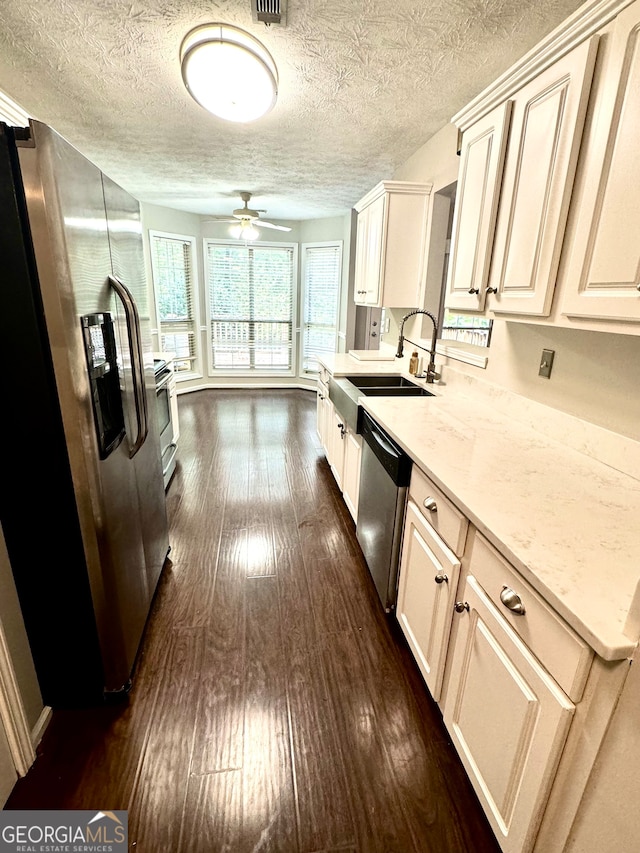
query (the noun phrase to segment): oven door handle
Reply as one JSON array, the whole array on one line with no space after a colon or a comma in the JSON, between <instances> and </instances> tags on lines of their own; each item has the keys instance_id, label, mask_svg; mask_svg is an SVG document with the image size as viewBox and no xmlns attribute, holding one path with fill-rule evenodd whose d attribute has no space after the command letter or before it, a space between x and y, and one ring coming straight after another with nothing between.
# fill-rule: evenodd
<instances>
[{"instance_id":1,"label":"oven door handle","mask_svg":"<svg viewBox=\"0 0 640 853\"><path fill-rule=\"evenodd\" d=\"M172 372L167 372L156 384L156 393L163 389L170 381L172 376Z\"/></svg>"},{"instance_id":2,"label":"oven door handle","mask_svg":"<svg viewBox=\"0 0 640 853\"><path fill-rule=\"evenodd\" d=\"M129 457L133 458L144 443L148 433L148 416L145 384L143 355L138 311L133 296L123 282L114 276L109 275L109 283L116 293L124 307L132 369L133 388L137 426L137 435L129 451Z\"/></svg>"}]
</instances>

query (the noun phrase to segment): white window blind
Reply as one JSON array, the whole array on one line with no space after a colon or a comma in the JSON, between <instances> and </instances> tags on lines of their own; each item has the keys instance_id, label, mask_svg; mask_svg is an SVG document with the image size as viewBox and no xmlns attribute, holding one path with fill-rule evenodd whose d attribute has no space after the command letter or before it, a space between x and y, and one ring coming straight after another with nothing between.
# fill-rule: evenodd
<instances>
[{"instance_id":1,"label":"white window blind","mask_svg":"<svg viewBox=\"0 0 640 853\"><path fill-rule=\"evenodd\" d=\"M216 243L207 241L207 277L210 323L210 341L213 370L230 370L276 372L291 370L293 357L294 277L294 247Z\"/></svg>"},{"instance_id":2,"label":"white window blind","mask_svg":"<svg viewBox=\"0 0 640 853\"><path fill-rule=\"evenodd\" d=\"M193 243L191 239L151 232L150 237L154 286L160 330L160 346L162 351L175 353L176 357L174 368L176 373L196 371L196 357L197 327L195 315L195 289L193 263Z\"/></svg>"},{"instance_id":3,"label":"white window blind","mask_svg":"<svg viewBox=\"0 0 640 853\"><path fill-rule=\"evenodd\" d=\"M342 261L341 243L317 245L308 244L303 247L303 277L304 291L303 314L302 372L317 372L318 366L316 356L336 352L336 342Z\"/></svg>"}]
</instances>

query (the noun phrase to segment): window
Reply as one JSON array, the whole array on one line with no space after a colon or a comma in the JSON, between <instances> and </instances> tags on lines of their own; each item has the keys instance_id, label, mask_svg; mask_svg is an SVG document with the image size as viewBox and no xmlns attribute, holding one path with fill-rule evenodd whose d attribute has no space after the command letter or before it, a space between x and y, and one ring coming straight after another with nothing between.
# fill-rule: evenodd
<instances>
[{"instance_id":1,"label":"window","mask_svg":"<svg viewBox=\"0 0 640 853\"><path fill-rule=\"evenodd\" d=\"M303 315L301 369L301 373L318 372L316 356L335 352L337 330L342 261L342 243L303 244L302 276L303 280Z\"/></svg>"},{"instance_id":2,"label":"window","mask_svg":"<svg viewBox=\"0 0 640 853\"><path fill-rule=\"evenodd\" d=\"M197 324L195 314L194 238L150 231L152 270L159 325L159 341L161 351L175 353L174 369L178 374L184 372L191 373L197 371Z\"/></svg>"},{"instance_id":3,"label":"window","mask_svg":"<svg viewBox=\"0 0 640 853\"><path fill-rule=\"evenodd\" d=\"M445 340L454 340L479 346L488 347L490 343L492 324L492 320L481 316L460 314L446 310L444 316L441 338Z\"/></svg>"},{"instance_id":4,"label":"window","mask_svg":"<svg viewBox=\"0 0 640 853\"><path fill-rule=\"evenodd\" d=\"M295 306L295 290L296 246L288 244L248 244L206 240L207 278L211 365L212 371L262 371L266 373L291 371L293 364L293 326Z\"/></svg>"}]
</instances>

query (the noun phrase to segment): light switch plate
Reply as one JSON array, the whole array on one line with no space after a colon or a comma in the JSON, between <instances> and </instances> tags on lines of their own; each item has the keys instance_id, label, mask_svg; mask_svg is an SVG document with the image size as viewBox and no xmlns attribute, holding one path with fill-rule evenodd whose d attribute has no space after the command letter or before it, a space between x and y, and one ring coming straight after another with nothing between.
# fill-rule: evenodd
<instances>
[{"instance_id":1,"label":"light switch plate","mask_svg":"<svg viewBox=\"0 0 640 853\"><path fill-rule=\"evenodd\" d=\"M555 351L548 349L543 349L538 372L539 376L549 378L551 373L555 352Z\"/></svg>"}]
</instances>

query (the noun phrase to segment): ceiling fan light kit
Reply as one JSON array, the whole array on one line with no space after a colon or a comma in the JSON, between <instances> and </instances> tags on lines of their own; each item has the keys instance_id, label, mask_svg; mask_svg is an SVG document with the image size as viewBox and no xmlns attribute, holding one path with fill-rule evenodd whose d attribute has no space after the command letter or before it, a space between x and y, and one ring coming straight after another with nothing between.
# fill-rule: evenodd
<instances>
[{"instance_id":1,"label":"ceiling fan light kit","mask_svg":"<svg viewBox=\"0 0 640 853\"><path fill-rule=\"evenodd\" d=\"M185 86L196 102L213 114L225 120L244 123L254 121L269 112L275 104L277 96L278 78L276 65L268 50L252 35L234 26L220 23L200 25L189 32L183 40L180 50L182 75Z\"/></svg>"},{"instance_id":2,"label":"ceiling fan light kit","mask_svg":"<svg viewBox=\"0 0 640 853\"><path fill-rule=\"evenodd\" d=\"M239 224L231 226L229 230L232 236L238 239L252 241L258 238L259 234L258 230L253 226L249 220L241 221Z\"/></svg>"},{"instance_id":3,"label":"ceiling fan light kit","mask_svg":"<svg viewBox=\"0 0 640 853\"><path fill-rule=\"evenodd\" d=\"M287 232L292 230L290 227L275 224L261 219L259 214L267 211L250 209L247 205L251 198L251 192L243 191L239 193L243 203L243 207L235 209L230 217L216 216L209 220L211 222L221 222L232 223L232 226L229 230L232 236L238 239L249 240L254 240L258 238L259 232L255 226Z\"/></svg>"}]
</instances>

